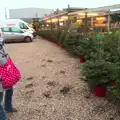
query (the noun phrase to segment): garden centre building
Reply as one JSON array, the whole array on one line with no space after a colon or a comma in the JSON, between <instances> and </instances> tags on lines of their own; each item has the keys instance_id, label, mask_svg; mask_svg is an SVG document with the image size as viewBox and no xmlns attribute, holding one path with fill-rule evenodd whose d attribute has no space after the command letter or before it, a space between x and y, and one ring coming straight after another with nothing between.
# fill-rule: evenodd
<instances>
[{"instance_id":1,"label":"garden centre building","mask_svg":"<svg viewBox=\"0 0 120 120\"><path fill-rule=\"evenodd\" d=\"M87 8L75 11L62 11L64 12L53 16L48 17L50 16L44 18L45 24L46 22L48 27L48 25L50 26L52 22L52 26L57 23L60 22L60 26L64 26L67 20L70 24L71 22L77 24L77 26L80 25L84 25L86 29L88 28L92 28L92 29L96 28L100 28L100 29L102 28L104 30L108 29L109 30L111 28L120 27L120 4L116 4L118 5L105 6L96 8Z\"/></svg>"}]
</instances>

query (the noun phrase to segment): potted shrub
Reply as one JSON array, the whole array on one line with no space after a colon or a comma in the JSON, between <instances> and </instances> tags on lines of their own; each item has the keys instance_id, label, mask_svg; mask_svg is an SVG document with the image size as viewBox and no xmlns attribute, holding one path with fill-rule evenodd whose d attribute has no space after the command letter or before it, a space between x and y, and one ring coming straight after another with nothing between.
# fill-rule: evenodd
<instances>
[{"instance_id":1,"label":"potted shrub","mask_svg":"<svg viewBox=\"0 0 120 120\"><path fill-rule=\"evenodd\" d=\"M66 35L65 42L64 43L65 47L70 55L76 56L74 55L76 55L75 52L75 47L77 44L78 40L76 39L76 35L75 35L71 33L70 35L70 33Z\"/></svg>"},{"instance_id":2,"label":"potted shrub","mask_svg":"<svg viewBox=\"0 0 120 120\"><path fill-rule=\"evenodd\" d=\"M59 40L61 33L60 29L59 31L54 30L54 34L52 32L52 35L54 35L54 38L53 40L56 42L53 42L57 44L57 46L60 46Z\"/></svg>"},{"instance_id":3,"label":"potted shrub","mask_svg":"<svg viewBox=\"0 0 120 120\"><path fill-rule=\"evenodd\" d=\"M109 90L108 88L109 92L112 92L115 97L120 99L120 62L114 64L115 69L114 70L116 74L116 76L115 80L112 80L110 85L108 86Z\"/></svg>"},{"instance_id":4,"label":"potted shrub","mask_svg":"<svg viewBox=\"0 0 120 120\"><path fill-rule=\"evenodd\" d=\"M104 96L106 91L106 87L108 84L110 79L115 79L115 77L116 77L114 64L110 62L106 62L105 60L99 59L95 61L86 61L82 66L82 74L86 77L89 88L94 92L94 94L99 96L100 97L102 96L103 98L103 94ZM97 93L98 92L100 93Z\"/></svg>"},{"instance_id":5,"label":"potted shrub","mask_svg":"<svg viewBox=\"0 0 120 120\"><path fill-rule=\"evenodd\" d=\"M85 62L85 60L89 60L94 58L94 55L91 54L95 53L94 54L99 51L98 46L98 41L96 39L92 38L88 39L82 39L78 41L78 44L75 48L75 52L80 58L80 62Z\"/></svg>"},{"instance_id":6,"label":"potted shrub","mask_svg":"<svg viewBox=\"0 0 120 120\"><path fill-rule=\"evenodd\" d=\"M119 34L116 32L111 33L113 34L106 34L104 38L103 37L103 42L102 47L104 51L105 52L106 52L108 56L107 55L106 60L111 62L115 63L119 61L120 63L120 31Z\"/></svg>"},{"instance_id":7,"label":"potted shrub","mask_svg":"<svg viewBox=\"0 0 120 120\"><path fill-rule=\"evenodd\" d=\"M59 43L60 43L62 48L65 48L64 44L67 33L68 32L62 31L61 35L59 39Z\"/></svg>"}]
</instances>

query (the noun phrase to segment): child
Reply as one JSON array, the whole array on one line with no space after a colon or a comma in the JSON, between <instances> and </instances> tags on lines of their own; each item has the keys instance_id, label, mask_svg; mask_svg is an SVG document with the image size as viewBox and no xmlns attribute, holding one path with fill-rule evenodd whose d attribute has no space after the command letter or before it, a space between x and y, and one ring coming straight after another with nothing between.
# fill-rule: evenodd
<instances>
[{"instance_id":1,"label":"child","mask_svg":"<svg viewBox=\"0 0 120 120\"><path fill-rule=\"evenodd\" d=\"M0 76L0 120L8 120L6 116L4 111L4 110L5 110L7 112L17 112L17 111L16 109L12 107L12 103L13 89L14 88L10 87L6 89L3 88L3 81L2 77L3 77L6 75L6 70L5 73L3 73L3 75L4 76ZM9 58L5 44L2 37L2 32L0 29L0 67L6 64L9 60ZM1 104L1 103L3 99L4 94L3 93L5 92L4 107L4 109L3 111L3 108ZM14 77L15 77L14 73L12 73L10 77L13 76L11 77L14 79ZM14 67L13 69L11 65L13 64L9 64L12 70L14 70L16 72ZM2 68L0 72L3 72L2 70L4 69ZM9 78L9 74L8 75L8 79ZM10 70L7 72L9 73ZM18 80L20 78L19 76ZM7 78L6 82L8 80ZM18 73L19 75L19 72Z\"/></svg>"},{"instance_id":2,"label":"child","mask_svg":"<svg viewBox=\"0 0 120 120\"><path fill-rule=\"evenodd\" d=\"M2 81L0 77L0 120L7 120L6 114L5 113L1 104L3 99L3 94L4 90L2 86ZM6 63L8 58L7 56L5 57L4 58L2 54L0 54L0 65L2 65ZM3 43L2 33L0 30L0 47L2 47ZM6 48L5 50L5 46L4 45L4 49L6 52L7 54ZM1 52L2 52L2 51L1 50Z\"/></svg>"}]
</instances>

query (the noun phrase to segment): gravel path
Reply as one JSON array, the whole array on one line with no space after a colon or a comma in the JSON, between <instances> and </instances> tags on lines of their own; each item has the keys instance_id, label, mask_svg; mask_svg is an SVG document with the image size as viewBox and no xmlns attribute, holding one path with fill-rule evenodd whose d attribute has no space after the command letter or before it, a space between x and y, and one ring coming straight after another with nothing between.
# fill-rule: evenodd
<instances>
[{"instance_id":1,"label":"gravel path","mask_svg":"<svg viewBox=\"0 0 120 120\"><path fill-rule=\"evenodd\" d=\"M13 59L20 68L23 76L22 81L15 87L14 92L13 104L19 110L18 113L8 114L9 120L120 120L119 112L116 106L109 102L104 98L96 98L88 92L87 86L80 78L79 60L68 56L66 51L47 41L39 39L32 43L24 43L8 44L9 53Z\"/></svg>"}]
</instances>

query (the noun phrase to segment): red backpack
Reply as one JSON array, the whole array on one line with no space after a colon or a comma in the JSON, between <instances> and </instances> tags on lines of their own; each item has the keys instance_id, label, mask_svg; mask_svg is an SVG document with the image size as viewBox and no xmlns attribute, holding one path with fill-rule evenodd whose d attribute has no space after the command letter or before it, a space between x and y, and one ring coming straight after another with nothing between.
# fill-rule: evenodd
<instances>
[{"instance_id":1,"label":"red backpack","mask_svg":"<svg viewBox=\"0 0 120 120\"><path fill-rule=\"evenodd\" d=\"M0 54L2 54L2 57L5 57L7 61L6 63L0 66L0 76L2 81L2 85L4 89L5 89L9 88L13 86L19 81L21 77L21 73L20 72L13 62L12 60L5 51L3 47L4 46L4 42L0 42Z\"/></svg>"},{"instance_id":2,"label":"red backpack","mask_svg":"<svg viewBox=\"0 0 120 120\"><path fill-rule=\"evenodd\" d=\"M4 65L0 66L0 74L2 81L2 85L4 89L5 89L9 88L13 86L19 81L21 77L21 73L20 72L13 62L9 56L8 60Z\"/></svg>"}]
</instances>

